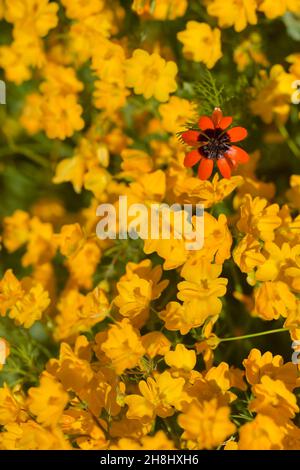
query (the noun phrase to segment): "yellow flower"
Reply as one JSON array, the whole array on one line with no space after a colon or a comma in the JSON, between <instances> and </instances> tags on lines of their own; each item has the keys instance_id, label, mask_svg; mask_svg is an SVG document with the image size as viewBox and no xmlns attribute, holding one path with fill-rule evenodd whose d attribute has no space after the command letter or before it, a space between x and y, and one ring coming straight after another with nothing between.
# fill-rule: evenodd
<instances>
[{"instance_id":1,"label":"yellow flower","mask_svg":"<svg viewBox=\"0 0 300 470\"><path fill-rule=\"evenodd\" d=\"M167 305L165 309L159 313L160 318L165 322L165 328L171 331L175 331L179 330L182 335L186 335L192 328L196 328L204 324L207 319L207 310L201 310L202 304L196 301L192 302L185 302L183 305L174 301L170 301Z\"/></svg>"},{"instance_id":2,"label":"yellow flower","mask_svg":"<svg viewBox=\"0 0 300 470\"><path fill-rule=\"evenodd\" d=\"M60 233L55 235L55 240L61 252L64 256L69 257L76 255L79 251L84 245L85 241L85 237L83 231L81 227L78 223L74 223L76 224L65 225L61 228Z\"/></svg>"},{"instance_id":3,"label":"yellow flower","mask_svg":"<svg viewBox=\"0 0 300 470\"><path fill-rule=\"evenodd\" d=\"M0 312L1 316L5 316L8 311L10 317L16 320L16 323L22 325L26 328L30 328L35 321L41 318L43 311L49 306L50 302L48 294L44 289L42 285L34 280L29 278L24 278L20 283L11 270L7 270L0 282Z\"/></svg>"},{"instance_id":4,"label":"yellow flower","mask_svg":"<svg viewBox=\"0 0 300 470\"><path fill-rule=\"evenodd\" d=\"M65 291L58 301L57 307L59 314L55 317L56 327L54 334L56 339L59 340L73 337L79 332L89 330L94 325L104 320L108 314L109 310L109 302L103 290L97 287L85 296L80 293L76 289L72 289Z\"/></svg>"},{"instance_id":5,"label":"yellow flower","mask_svg":"<svg viewBox=\"0 0 300 470\"><path fill-rule=\"evenodd\" d=\"M204 208L208 208L222 201L234 191L239 186L243 183L243 178L240 176L233 176L229 179L221 178L220 180L217 172L211 181L203 181L195 177L190 177L181 169L176 171L175 175L170 174L170 181L172 181L173 190L176 198L185 203L200 203L204 205Z\"/></svg>"},{"instance_id":6,"label":"yellow flower","mask_svg":"<svg viewBox=\"0 0 300 470\"><path fill-rule=\"evenodd\" d=\"M256 0L228 0L225 2L222 0L209 0L207 8L208 14L217 17L220 27L227 27L234 26L235 31L239 32L246 28L247 25L249 24L253 25L257 23L257 19L256 12L257 4Z\"/></svg>"},{"instance_id":7,"label":"yellow flower","mask_svg":"<svg viewBox=\"0 0 300 470\"><path fill-rule=\"evenodd\" d=\"M217 219L207 212L204 212L204 241L203 248L194 253L190 253L190 256L187 261L186 266L193 262L194 259L204 256L211 261L215 261L216 264L223 264L226 259L230 258L231 254L232 236L227 223L227 217L221 213Z\"/></svg>"},{"instance_id":8,"label":"yellow flower","mask_svg":"<svg viewBox=\"0 0 300 470\"><path fill-rule=\"evenodd\" d=\"M265 262L265 256L261 253L262 247L261 243L252 235L248 234L238 243L233 252L233 258L235 262L239 267L241 271L245 273L249 273L253 272L254 268L261 265Z\"/></svg>"},{"instance_id":9,"label":"yellow flower","mask_svg":"<svg viewBox=\"0 0 300 470\"><path fill-rule=\"evenodd\" d=\"M21 210L16 210L12 215L4 218L3 223L3 233L2 235L3 239L3 243L6 249L10 252L14 252L24 244L26 243L29 237L29 221L30 219L29 214Z\"/></svg>"},{"instance_id":10,"label":"yellow flower","mask_svg":"<svg viewBox=\"0 0 300 470\"><path fill-rule=\"evenodd\" d=\"M44 223L39 220L38 217L33 217L29 223L29 228L28 241L25 253L22 258L22 265L26 267L33 264L34 265L46 263L50 261L53 257L55 253L55 247L53 241L53 229L51 223Z\"/></svg>"},{"instance_id":11,"label":"yellow flower","mask_svg":"<svg viewBox=\"0 0 300 470\"><path fill-rule=\"evenodd\" d=\"M6 2L5 14L5 18L8 22L13 23L16 29L25 30L32 35L36 34L40 36L46 36L50 29L56 27L58 20L57 12L59 8L58 4L47 0L15 0L13 1Z\"/></svg>"},{"instance_id":12,"label":"yellow flower","mask_svg":"<svg viewBox=\"0 0 300 470\"><path fill-rule=\"evenodd\" d=\"M176 218L174 212L170 211L169 216L170 223L168 227L170 231L170 239L165 239L161 238L157 239L152 239L150 235L149 238L144 241L144 252L147 254L153 253L155 250L165 261L162 267L166 270L173 269L181 265L186 261L188 252L185 245L186 241L183 235L180 239L176 239L175 234L175 226ZM186 214L182 211L181 211L176 213L176 215L181 218L178 220L187 220ZM159 233L162 234L163 226L163 217L159 217Z\"/></svg>"},{"instance_id":13,"label":"yellow flower","mask_svg":"<svg viewBox=\"0 0 300 470\"><path fill-rule=\"evenodd\" d=\"M25 409L24 397L22 393L19 393L18 386L12 391L5 383L1 389L0 387L0 425L6 425L10 423L24 421L26 420L27 416Z\"/></svg>"},{"instance_id":14,"label":"yellow flower","mask_svg":"<svg viewBox=\"0 0 300 470\"><path fill-rule=\"evenodd\" d=\"M172 96L168 103L159 106L159 112L162 117L162 125L165 131L174 134L184 129L187 123L192 121L196 116L196 104L185 99L176 96Z\"/></svg>"},{"instance_id":15,"label":"yellow flower","mask_svg":"<svg viewBox=\"0 0 300 470\"><path fill-rule=\"evenodd\" d=\"M171 346L171 342L169 341L165 335L158 331L153 331L142 336L142 344L145 349L147 355L152 359L158 355L163 356L168 352Z\"/></svg>"},{"instance_id":16,"label":"yellow flower","mask_svg":"<svg viewBox=\"0 0 300 470\"><path fill-rule=\"evenodd\" d=\"M35 322L41 318L44 311L46 310L50 303L50 300L48 294L44 289L42 285L34 282L30 280L24 279L22 283L26 285L26 292L23 298L17 301L12 307L10 311L9 316L14 319L18 325L22 325L26 328L30 328Z\"/></svg>"},{"instance_id":17,"label":"yellow flower","mask_svg":"<svg viewBox=\"0 0 300 470\"><path fill-rule=\"evenodd\" d=\"M149 99L153 96L159 101L164 102L168 100L170 93L175 92L177 88L175 77L177 73L177 65L171 61L166 62L162 57L156 53L150 55L148 52L140 49L136 49L133 54L132 58L126 61L126 86L134 88L135 94L142 94L145 99Z\"/></svg>"},{"instance_id":18,"label":"yellow flower","mask_svg":"<svg viewBox=\"0 0 300 470\"><path fill-rule=\"evenodd\" d=\"M122 321L117 323L109 328L106 341L102 344L101 348L107 357L111 360L113 368L114 368L117 374L121 374L127 369L136 367L139 363L140 360L145 353L145 350L142 345L140 337L135 329L131 325L127 319L123 319Z\"/></svg>"},{"instance_id":19,"label":"yellow flower","mask_svg":"<svg viewBox=\"0 0 300 470\"><path fill-rule=\"evenodd\" d=\"M93 285L93 276L95 272L99 262L101 258L101 250L96 240L88 240L78 252L68 259L66 260L65 264L70 272L72 280L73 278L77 284L87 289L91 289Z\"/></svg>"},{"instance_id":20,"label":"yellow flower","mask_svg":"<svg viewBox=\"0 0 300 470\"><path fill-rule=\"evenodd\" d=\"M66 94L68 95L48 96L43 105L43 126L49 139L53 139L57 138L63 140L73 135L75 131L81 130L84 126L84 122L81 116L83 111L81 106L78 103L75 95L71 94Z\"/></svg>"},{"instance_id":21,"label":"yellow flower","mask_svg":"<svg viewBox=\"0 0 300 470\"><path fill-rule=\"evenodd\" d=\"M187 441L187 445L189 449L211 449L223 443L225 439L235 432L235 425L229 420L230 412L229 406L219 406L217 400L213 398L213 400L201 402L194 400L188 407L185 412L180 415L178 419L179 426L183 429L182 439Z\"/></svg>"},{"instance_id":22,"label":"yellow flower","mask_svg":"<svg viewBox=\"0 0 300 470\"><path fill-rule=\"evenodd\" d=\"M40 425L32 420L27 421L29 422L19 424L15 423L10 423L5 426L4 431L0 436L0 448L4 450L71 450L71 445L67 442L60 429L56 427L52 428L51 430L45 429Z\"/></svg>"},{"instance_id":23,"label":"yellow flower","mask_svg":"<svg viewBox=\"0 0 300 470\"><path fill-rule=\"evenodd\" d=\"M189 350L182 344L177 344L175 350L176 351L170 351L165 354L165 361L168 366L177 369L189 372L189 371L193 370L196 364L196 354L194 350Z\"/></svg>"},{"instance_id":24,"label":"yellow flower","mask_svg":"<svg viewBox=\"0 0 300 470\"><path fill-rule=\"evenodd\" d=\"M72 390L79 394L81 390L88 388L88 384L92 381L94 374L89 362L90 358L90 352L88 348L88 342L86 338L87 337L79 336L75 343L74 352L68 343L61 342L60 349L59 359L51 359L47 365L47 371L61 382L65 390Z\"/></svg>"},{"instance_id":25,"label":"yellow flower","mask_svg":"<svg viewBox=\"0 0 300 470\"><path fill-rule=\"evenodd\" d=\"M71 67L65 67L48 61L43 70L45 80L41 84L38 89L45 95L49 97L55 95L60 95L77 94L83 90L83 83L77 79L75 70Z\"/></svg>"},{"instance_id":26,"label":"yellow flower","mask_svg":"<svg viewBox=\"0 0 300 470\"><path fill-rule=\"evenodd\" d=\"M183 53L186 58L198 62L203 62L208 68L212 68L222 56L221 47L221 31L217 28L213 29L206 23L201 23L194 21L189 21L186 26L186 30L182 31L177 34L179 41L183 43Z\"/></svg>"},{"instance_id":27,"label":"yellow flower","mask_svg":"<svg viewBox=\"0 0 300 470\"><path fill-rule=\"evenodd\" d=\"M175 446L173 442L167 438L166 434L162 431L158 431L155 435L151 436L146 436L142 437L139 441L131 439L125 438L121 438L116 445L111 445L110 448L112 450L175 450Z\"/></svg>"},{"instance_id":28,"label":"yellow flower","mask_svg":"<svg viewBox=\"0 0 300 470\"><path fill-rule=\"evenodd\" d=\"M262 38L260 34L255 32L255 33L250 34L249 38L245 40L235 49L234 54L234 60L237 65L238 71L242 72L250 65L254 63L267 67L269 63L265 55L262 51Z\"/></svg>"},{"instance_id":29,"label":"yellow flower","mask_svg":"<svg viewBox=\"0 0 300 470\"><path fill-rule=\"evenodd\" d=\"M280 380L274 380L265 375L261 378L261 382L259 384L255 384L252 388L253 393L255 397L250 403L249 408L252 411L270 416L276 422L284 424L288 419L293 418L299 410L296 397L293 393L288 390L284 383Z\"/></svg>"},{"instance_id":30,"label":"yellow flower","mask_svg":"<svg viewBox=\"0 0 300 470\"><path fill-rule=\"evenodd\" d=\"M59 423L64 433L67 434L77 435L76 442L81 449L92 450L95 445L99 449L107 448L108 442L106 441L104 433L101 428L97 426L92 414L88 411L77 409L73 409L69 408L68 410L64 411L63 415Z\"/></svg>"},{"instance_id":31,"label":"yellow flower","mask_svg":"<svg viewBox=\"0 0 300 470\"><path fill-rule=\"evenodd\" d=\"M121 315L125 317L128 317L133 320L135 325L144 324L148 316L150 303L152 295L150 282L141 278L137 275L132 275L130 279L118 282L117 287L119 295L115 299L115 304L119 307Z\"/></svg>"},{"instance_id":32,"label":"yellow flower","mask_svg":"<svg viewBox=\"0 0 300 470\"><path fill-rule=\"evenodd\" d=\"M288 286L288 285L280 281L275 282L265 282L255 289L254 293L255 305L254 314L258 315L261 318L268 320L278 319L280 316L287 317L289 313L294 311L296 308L296 298Z\"/></svg>"},{"instance_id":33,"label":"yellow flower","mask_svg":"<svg viewBox=\"0 0 300 470\"><path fill-rule=\"evenodd\" d=\"M289 390L293 390L297 385L297 366L289 362L284 365L282 356L278 355L273 356L271 352L267 351L266 353L262 354L259 350L254 348L250 352L247 358L242 362L245 368L247 381L252 385L260 383L262 376L268 376L273 379L282 381Z\"/></svg>"},{"instance_id":34,"label":"yellow flower","mask_svg":"<svg viewBox=\"0 0 300 470\"><path fill-rule=\"evenodd\" d=\"M153 169L153 161L151 157L145 152L138 149L124 149L121 153L122 162L121 167L123 171L121 175L125 177L132 177L137 180L142 174L146 173L150 173Z\"/></svg>"},{"instance_id":35,"label":"yellow flower","mask_svg":"<svg viewBox=\"0 0 300 470\"><path fill-rule=\"evenodd\" d=\"M109 114L111 114L115 112L124 106L125 106L127 97L130 93L123 82L102 81L97 80L95 83L94 99L95 107L99 109L104 110Z\"/></svg>"},{"instance_id":36,"label":"yellow flower","mask_svg":"<svg viewBox=\"0 0 300 470\"><path fill-rule=\"evenodd\" d=\"M145 174L140 176L139 180L130 184L130 193L133 197L137 198L139 202L147 203L156 202L161 202L165 196L166 188L166 178L165 174L162 170L158 170L153 172Z\"/></svg>"},{"instance_id":37,"label":"yellow flower","mask_svg":"<svg viewBox=\"0 0 300 470\"><path fill-rule=\"evenodd\" d=\"M149 15L158 20L172 20L176 18L184 15L187 8L188 4L187 0L156 0L155 3L151 3L151 0L134 0L132 6L133 10L140 15L144 14Z\"/></svg>"},{"instance_id":38,"label":"yellow flower","mask_svg":"<svg viewBox=\"0 0 300 470\"><path fill-rule=\"evenodd\" d=\"M82 0L62 0L61 2L66 10L66 15L71 19L82 19L89 16L99 12L103 9L104 5L104 0L85 0L83 3Z\"/></svg>"},{"instance_id":39,"label":"yellow flower","mask_svg":"<svg viewBox=\"0 0 300 470\"><path fill-rule=\"evenodd\" d=\"M250 103L250 108L253 114L260 116L263 121L268 124L275 120L282 122L285 122L290 112L291 98L293 91L292 84L296 78L293 74L287 73L281 65L277 64L271 68L269 77L265 70L260 72L260 75L254 83L255 86L252 91L253 99Z\"/></svg>"},{"instance_id":40,"label":"yellow flower","mask_svg":"<svg viewBox=\"0 0 300 470\"><path fill-rule=\"evenodd\" d=\"M279 16L283 16L287 11L291 11L295 13L300 13L300 5L299 0L278 0L275 4L270 0L258 0L258 10L263 12L269 19L273 19Z\"/></svg>"},{"instance_id":41,"label":"yellow flower","mask_svg":"<svg viewBox=\"0 0 300 470\"><path fill-rule=\"evenodd\" d=\"M207 317L219 314L223 305L219 298L225 295L226 291L226 287L228 280L224 278L218 278L222 271L222 266L209 263L205 258L195 259L194 263L187 263L183 268L181 274L185 280L179 283L178 286L179 291L177 297L181 300L193 304L194 308L199 310L204 318Z\"/></svg>"},{"instance_id":42,"label":"yellow flower","mask_svg":"<svg viewBox=\"0 0 300 470\"><path fill-rule=\"evenodd\" d=\"M174 408L181 409L181 403L187 398L183 392L183 387L185 382L183 378L173 378L169 372L166 371L161 374L157 374L154 380L151 376L145 381L139 381L139 389L142 395L129 395L125 398L125 402L128 406L127 417L130 419L140 419L146 421L154 419L156 415L165 418L174 414L175 410Z\"/></svg>"},{"instance_id":43,"label":"yellow flower","mask_svg":"<svg viewBox=\"0 0 300 470\"><path fill-rule=\"evenodd\" d=\"M122 46L111 41L106 39L103 39L100 46L95 49L95 53L92 58L92 67L99 78L106 81L116 83L122 82L124 75L125 52Z\"/></svg>"},{"instance_id":44,"label":"yellow flower","mask_svg":"<svg viewBox=\"0 0 300 470\"><path fill-rule=\"evenodd\" d=\"M295 251L297 248L291 250L291 249L287 242L282 244L281 248L274 243L270 242L266 242L264 246L263 252L265 255L265 260L257 269L255 275L256 280L261 281L273 281L278 279L280 272L285 270L286 266L288 266L289 262L293 262L295 257Z\"/></svg>"},{"instance_id":45,"label":"yellow flower","mask_svg":"<svg viewBox=\"0 0 300 470\"><path fill-rule=\"evenodd\" d=\"M279 206L276 204L268 205L268 201L265 199L257 197L253 199L250 194L246 194L240 209L240 218L237 224L237 228L243 233L251 234L255 237L259 238L264 241L272 241L274 238L274 230L281 225L281 220L279 216Z\"/></svg>"},{"instance_id":46,"label":"yellow flower","mask_svg":"<svg viewBox=\"0 0 300 470\"><path fill-rule=\"evenodd\" d=\"M13 82L18 85L22 84L25 81L30 79L32 75L31 67L41 67L45 59L40 39L33 36L22 36L15 40L8 46L0 46L0 65L5 71L6 79Z\"/></svg>"},{"instance_id":47,"label":"yellow flower","mask_svg":"<svg viewBox=\"0 0 300 470\"><path fill-rule=\"evenodd\" d=\"M64 390L61 384L55 380L56 379L44 371L40 379L40 385L34 388L30 388L28 392L29 399L28 400L28 405L30 412L37 416L37 421L44 426L52 426L57 424L68 401L68 395Z\"/></svg>"},{"instance_id":48,"label":"yellow flower","mask_svg":"<svg viewBox=\"0 0 300 470\"><path fill-rule=\"evenodd\" d=\"M219 406L226 405L237 398L237 396L229 390L232 386L236 386L239 388L244 389L244 385L237 373L229 369L228 363L222 362L218 366L209 368L209 369L204 376L200 375L195 377L193 385L189 388L188 392L190 396L197 398L200 402L204 401L208 401L213 398L217 399Z\"/></svg>"},{"instance_id":49,"label":"yellow flower","mask_svg":"<svg viewBox=\"0 0 300 470\"><path fill-rule=\"evenodd\" d=\"M24 291L20 283L13 273L14 272L10 269L5 272L3 277L0 282L0 315L5 316L8 310L15 305L17 301L23 299Z\"/></svg>"},{"instance_id":50,"label":"yellow flower","mask_svg":"<svg viewBox=\"0 0 300 470\"><path fill-rule=\"evenodd\" d=\"M150 260L144 260L138 264L132 263L128 263L126 267L126 275L122 276L120 280L117 284L117 288L119 295L115 296L114 303L119 309L121 315L130 319L135 327L144 324L149 314L150 302L160 297L161 293L166 287L170 281L165 280L160 282L162 274L162 269L160 265L153 268Z\"/></svg>"},{"instance_id":51,"label":"yellow flower","mask_svg":"<svg viewBox=\"0 0 300 470\"><path fill-rule=\"evenodd\" d=\"M240 437L238 445L239 450L278 450L282 448L282 442L284 435L282 428L276 424L274 420L267 416L260 414L258 414L253 421L247 423L241 426L239 433Z\"/></svg>"}]
</instances>

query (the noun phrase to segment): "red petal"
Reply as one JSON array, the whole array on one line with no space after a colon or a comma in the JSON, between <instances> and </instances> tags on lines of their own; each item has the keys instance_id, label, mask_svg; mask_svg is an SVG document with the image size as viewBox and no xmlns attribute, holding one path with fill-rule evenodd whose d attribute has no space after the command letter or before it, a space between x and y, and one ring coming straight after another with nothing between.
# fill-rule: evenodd
<instances>
[{"instance_id":1,"label":"red petal","mask_svg":"<svg viewBox=\"0 0 300 470\"><path fill-rule=\"evenodd\" d=\"M213 168L214 163L213 159L211 159L203 158L200 162L198 170L198 175L201 180L205 180L209 178L211 176Z\"/></svg>"},{"instance_id":2,"label":"red petal","mask_svg":"<svg viewBox=\"0 0 300 470\"><path fill-rule=\"evenodd\" d=\"M214 124L212 120L212 119L207 116L204 116L199 119L198 124L199 128L204 131L207 129L214 129Z\"/></svg>"},{"instance_id":3,"label":"red petal","mask_svg":"<svg viewBox=\"0 0 300 470\"><path fill-rule=\"evenodd\" d=\"M186 154L184 161L184 166L187 167L193 167L202 157L198 151L196 150L194 150Z\"/></svg>"},{"instance_id":4,"label":"red petal","mask_svg":"<svg viewBox=\"0 0 300 470\"><path fill-rule=\"evenodd\" d=\"M227 131L227 133L230 138L231 142L237 142L242 140L246 138L248 134L247 130L245 128L241 127L235 127Z\"/></svg>"},{"instance_id":5,"label":"red petal","mask_svg":"<svg viewBox=\"0 0 300 470\"><path fill-rule=\"evenodd\" d=\"M230 178L231 176L231 166L229 161L225 158L222 158L217 160L217 165L219 170L221 174L224 178Z\"/></svg>"},{"instance_id":6,"label":"red petal","mask_svg":"<svg viewBox=\"0 0 300 470\"><path fill-rule=\"evenodd\" d=\"M228 116L229 117L226 117L222 118L221 122L219 123L219 127L223 130L230 126L232 124L233 118Z\"/></svg>"},{"instance_id":7,"label":"red petal","mask_svg":"<svg viewBox=\"0 0 300 470\"><path fill-rule=\"evenodd\" d=\"M223 114L220 108L215 108L212 114L212 120L213 122L215 127L220 127L220 123L223 117Z\"/></svg>"},{"instance_id":8,"label":"red petal","mask_svg":"<svg viewBox=\"0 0 300 470\"><path fill-rule=\"evenodd\" d=\"M187 144L191 146L197 146L198 144L198 140L200 133L197 131L190 130L182 133L182 138L186 144Z\"/></svg>"},{"instance_id":9,"label":"red petal","mask_svg":"<svg viewBox=\"0 0 300 470\"><path fill-rule=\"evenodd\" d=\"M226 151L226 156L239 163L247 163L249 160L249 154L244 150L236 146L231 146L231 148L227 153Z\"/></svg>"}]
</instances>

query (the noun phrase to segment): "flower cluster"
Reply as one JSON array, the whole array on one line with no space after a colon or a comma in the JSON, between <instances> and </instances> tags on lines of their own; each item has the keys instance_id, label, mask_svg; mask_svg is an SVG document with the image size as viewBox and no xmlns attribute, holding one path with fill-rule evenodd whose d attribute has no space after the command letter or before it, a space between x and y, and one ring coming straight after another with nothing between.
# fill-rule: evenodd
<instances>
[{"instance_id":1,"label":"flower cluster","mask_svg":"<svg viewBox=\"0 0 300 470\"><path fill-rule=\"evenodd\" d=\"M0 0L0 76L7 84L7 106L0 105L0 190L1 194L0 341L5 350L0 360L0 450L82 449L86 450L165 449L300 450L299 403L300 365L291 357L300 340L300 156L299 111L300 55L297 51L300 19L300 0L139 0L129 1L109 0ZM100 240L96 234L98 205L106 202L118 209L122 195L132 204L203 204L204 246L196 250L189 249L184 237ZM175 216L170 219L171 236L175 232ZM192 214L191 225L195 226L196 216Z\"/></svg>"}]
</instances>

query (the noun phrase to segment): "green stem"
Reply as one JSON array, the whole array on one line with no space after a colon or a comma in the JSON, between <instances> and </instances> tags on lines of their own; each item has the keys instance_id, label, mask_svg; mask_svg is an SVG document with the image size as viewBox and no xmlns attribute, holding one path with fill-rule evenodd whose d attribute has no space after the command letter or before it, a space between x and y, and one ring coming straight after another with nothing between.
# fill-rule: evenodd
<instances>
[{"instance_id":1,"label":"green stem","mask_svg":"<svg viewBox=\"0 0 300 470\"><path fill-rule=\"evenodd\" d=\"M281 124L278 123L277 126L280 133L285 140L291 151L297 158L300 158L300 150L298 146L296 144L291 138L285 126Z\"/></svg>"},{"instance_id":2,"label":"green stem","mask_svg":"<svg viewBox=\"0 0 300 470\"><path fill-rule=\"evenodd\" d=\"M24 156L35 163L45 168L49 168L50 166L50 162L44 158L34 152L28 148L22 146L14 145L10 145L9 147L5 147L0 149L0 156L10 156L10 155L19 153L19 154Z\"/></svg>"},{"instance_id":3,"label":"green stem","mask_svg":"<svg viewBox=\"0 0 300 470\"><path fill-rule=\"evenodd\" d=\"M219 338L220 342L226 342L239 340L252 338L267 335L281 332L288 331L290 330L287 328L280 328L278 329L277 329L256 333L240 336L233 337L227 338Z\"/></svg>"}]
</instances>

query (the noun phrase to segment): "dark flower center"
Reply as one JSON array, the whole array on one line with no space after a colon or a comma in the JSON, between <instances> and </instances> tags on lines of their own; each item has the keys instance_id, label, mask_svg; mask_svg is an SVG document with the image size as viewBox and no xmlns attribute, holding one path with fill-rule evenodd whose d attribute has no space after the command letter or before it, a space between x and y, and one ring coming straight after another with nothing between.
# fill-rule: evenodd
<instances>
[{"instance_id":1,"label":"dark flower center","mask_svg":"<svg viewBox=\"0 0 300 470\"><path fill-rule=\"evenodd\" d=\"M204 131L205 135L200 133L198 140L202 145L199 149L200 154L205 157L209 159L219 159L223 157L225 152L226 153L231 147L229 135L220 128L214 129L208 129Z\"/></svg>"}]
</instances>

